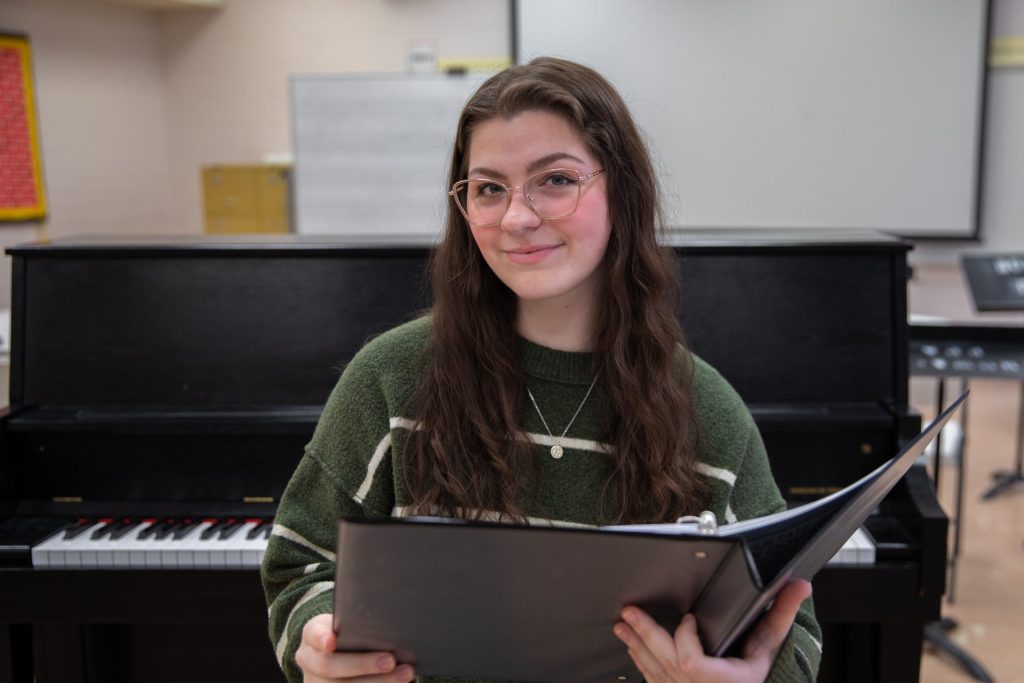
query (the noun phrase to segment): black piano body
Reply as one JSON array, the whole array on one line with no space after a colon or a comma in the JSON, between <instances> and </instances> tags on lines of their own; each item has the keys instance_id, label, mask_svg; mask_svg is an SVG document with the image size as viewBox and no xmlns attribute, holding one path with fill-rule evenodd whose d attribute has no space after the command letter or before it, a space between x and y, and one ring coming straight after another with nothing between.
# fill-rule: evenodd
<instances>
[{"instance_id":1,"label":"black piano body","mask_svg":"<svg viewBox=\"0 0 1024 683\"><path fill-rule=\"evenodd\" d=\"M80 519L269 519L342 366L368 338L418 314L430 303L424 274L430 245L400 238L246 237L70 240L13 247L11 398L0 423L0 681L281 680L269 641L258 571L247 569L41 569L32 567L32 550L57 528ZM729 379L748 403L765 438L777 480L788 500L801 502L846 485L885 460L920 423L907 404L906 243L878 234L718 232L690 234L674 242L684 286L681 318L691 346ZM820 681L905 681L918 679L923 623L937 619L944 583L946 520L923 473L915 468L866 525L877 542L874 565L827 566L815 580L815 602L827 643Z\"/></svg>"}]
</instances>

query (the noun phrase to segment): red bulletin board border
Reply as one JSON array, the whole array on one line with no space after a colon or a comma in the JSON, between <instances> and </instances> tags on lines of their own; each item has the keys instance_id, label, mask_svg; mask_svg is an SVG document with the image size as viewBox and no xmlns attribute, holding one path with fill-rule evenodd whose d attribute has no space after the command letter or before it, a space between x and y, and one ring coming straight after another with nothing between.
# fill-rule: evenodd
<instances>
[{"instance_id":1,"label":"red bulletin board border","mask_svg":"<svg viewBox=\"0 0 1024 683\"><path fill-rule=\"evenodd\" d=\"M32 78L31 52L28 37L0 33L0 221L22 221L43 219L47 213L43 183L35 95Z\"/></svg>"}]
</instances>

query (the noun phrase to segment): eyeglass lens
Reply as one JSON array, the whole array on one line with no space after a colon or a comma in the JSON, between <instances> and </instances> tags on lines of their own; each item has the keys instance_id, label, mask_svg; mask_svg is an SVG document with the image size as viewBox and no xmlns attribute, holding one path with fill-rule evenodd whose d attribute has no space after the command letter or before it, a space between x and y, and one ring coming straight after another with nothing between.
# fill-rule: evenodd
<instances>
[{"instance_id":1,"label":"eyeglass lens","mask_svg":"<svg viewBox=\"0 0 1024 683\"><path fill-rule=\"evenodd\" d=\"M580 175L572 170L551 170L530 177L522 189L535 212L543 218L558 218L568 216L576 210L580 192ZM491 180L470 179L457 189L456 198L471 223L486 225L500 223L511 202L510 188Z\"/></svg>"}]
</instances>

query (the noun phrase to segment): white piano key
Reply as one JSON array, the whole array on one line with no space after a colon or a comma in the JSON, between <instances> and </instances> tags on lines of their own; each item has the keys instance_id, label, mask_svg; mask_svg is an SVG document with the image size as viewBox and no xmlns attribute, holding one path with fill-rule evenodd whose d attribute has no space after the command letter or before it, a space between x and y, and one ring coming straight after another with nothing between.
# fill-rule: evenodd
<instances>
[{"instance_id":1,"label":"white piano key","mask_svg":"<svg viewBox=\"0 0 1024 683\"><path fill-rule=\"evenodd\" d=\"M82 533L79 534L74 538L60 545L60 549L62 556L63 567L70 569L76 569L95 566L94 556L86 556L86 552L92 542L91 538L92 534L102 528L106 523L101 522L95 524ZM92 564L87 564L87 559L93 560Z\"/></svg>"},{"instance_id":2,"label":"white piano key","mask_svg":"<svg viewBox=\"0 0 1024 683\"><path fill-rule=\"evenodd\" d=\"M152 526L146 522L138 525L126 534L113 542L113 567L119 569L130 569L137 565L133 564L140 559L138 556L140 552L139 547L140 541L139 537L142 532Z\"/></svg>"},{"instance_id":3,"label":"white piano key","mask_svg":"<svg viewBox=\"0 0 1024 683\"><path fill-rule=\"evenodd\" d=\"M267 540L262 533L256 537L251 539L247 538L249 532L246 532L246 539L243 545L242 554L242 566L245 568L258 568L261 566L263 555L266 549ZM253 528L258 527L260 524L255 524Z\"/></svg>"},{"instance_id":4,"label":"white piano key","mask_svg":"<svg viewBox=\"0 0 1024 683\"><path fill-rule=\"evenodd\" d=\"M172 533L159 540L152 535L145 538L140 537L149 527L149 523L140 524L119 538L113 540L109 534L97 539L92 539L92 534L103 527L105 523L95 523L72 539L66 539L62 531L32 548L33 566L42 569L223 569L256 568L260 566L268 541L262 534L252 539L248 539L249 532L259 526L259 522L246 522L228 538L220 539L219 532L206 539L202 538L202 533L216 523L207 521L198 524L178 539Z\"/></svg>"},{"instance_id":5,"label":"white piano key","mask_svg":"<svg viewBox=\"0 0 1024 683\"><path fill-rule=\"evenodd\" d=\"M828 564L833 565L843 564L864 565L874 564L875 558L875 547L863 529L858 528L844 544L842 548L829 560Z\"/></svg>"},{"instance_id":6,"label":"white piano key","mask_svg":"<svg viewBox=\"0 0 1024 683\"><path fill-rule=\"evenodd\" d=\"M178 568L184 568L191 569L196 567L196 559L195 540L200 537L202 530L209 527L211 523L198 523L178 538L172 539L171 544L176 555L176 564Z\"/></svg>"}]
</instances>

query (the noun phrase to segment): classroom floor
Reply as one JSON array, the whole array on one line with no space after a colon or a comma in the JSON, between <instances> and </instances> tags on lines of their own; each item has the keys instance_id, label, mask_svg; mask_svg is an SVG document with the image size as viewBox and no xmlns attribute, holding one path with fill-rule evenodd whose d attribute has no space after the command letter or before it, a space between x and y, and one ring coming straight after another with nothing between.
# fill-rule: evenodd
<instances>
[{"instance_id":1,"label":"classroom floor","mask_svg":"<svg viewBox=\"0 0 1024 683\"><path fill-rule=\"evenodd\" d=\"M964 460L965 491L963 502L961 545L956 567L955 585L948 581L943 615L956 621L958 626L948 635L976 659L998 683L1024 683L1024 483L986 502L980 496L993 485L992 473L1014 469L1021 384L1010 380L970 380L971 395L967 407ZM956 267L918 267L909 289L910 312L947 317L959 322L979 321L1024 325L1021 316L975 314ZM974 680L954 660L926 645L920 680L926 683L957 683ZM940 459L939 498L947 514L953 515L958 470L952 447L956 442L955 434L950 434ZM911 382L911 401L926 420L935 414L936 380L914 377ZM947 380L946 401L959 392L960 380Z\"/></svg>"}]
</instances>

